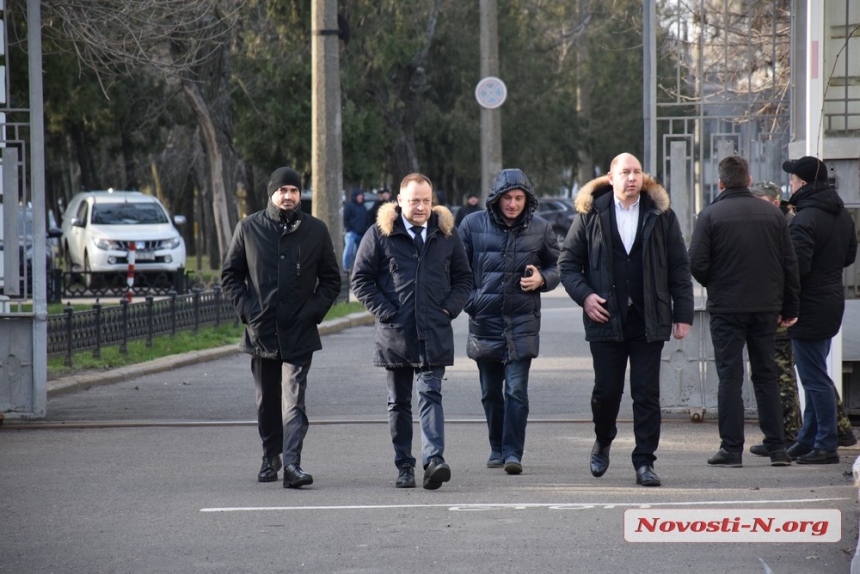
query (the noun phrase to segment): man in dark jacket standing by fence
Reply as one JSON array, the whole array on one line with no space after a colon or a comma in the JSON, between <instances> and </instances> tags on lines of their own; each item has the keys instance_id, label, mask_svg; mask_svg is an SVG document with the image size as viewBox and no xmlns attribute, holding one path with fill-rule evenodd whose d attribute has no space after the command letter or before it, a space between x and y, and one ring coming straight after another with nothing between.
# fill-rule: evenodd
<instances>
[{"instance_id":1,"label":"man in dark jacket standing by fence","mask_svg":"<svg viewBox=\"0 0 860 574\"><path fill-rule=\"evenodd\" d=\"M755 197L748 188L751 183L748 162L739 156L729 156L720 161L718 168L720 194L712 203L700 212L693 232L689 252L692 275L707 291L715 364L719 379L718 396L718 423L721 442L718 452L707 461L712 466L741 467L744 441L744 408L742 394L744 375L743 346L747 346L760 426L773 467L789 465L791 461L785 449L782 411L775 354L775 337L778 324L788 327L798 319L798 281L796 261L785 217L778 207Z\"/></svg>"},{"instance_id":2,"label":"man in dark jacket standing by fence","mask_svg":"<svg viewBox=\"0 0 860 574\"><path fill-rule=\"evenodd\" d=\"M610 446L617 433L616 421L622 395L628 359L630 364L630 394L633 400L635 446L632 456L637 485L660 486L661 482L653 467L660 436L660 363L663 344L671 336L680 339L686 336L693 321L693 294L685 243L665 189L643 173L640 162L631 154L625 152L612 160L609 175L590 181L578 193L574 203L577 213L562 247L559 263L561 281L571 298L582 307L586 338L590 343L595 374L595 382L591 400L596 438L590 460L591 473L598 478L608 470Z\"/></svg>"},{"instance_id":3,"label":"man in dark jacket standing by fence","mask_svg":"<svg viewBox=\"0 0 860 574\"><path fill-rule=\"evenodd\" d=\"M521 474L529 404L528 382L531 360L539 355L540 292L552 291L559 283L557 263L559 249L552 227L545 221L533 215L538 203L527 176L520 169L507 169L500 172L486 201L487 209L467 216L458 227L472 270L474 286L465 310L470 316L467 355L476 361L479 371L483 405L487 420L491 453L486 465L491 468L503 467L508 474Z\"/></svg>"},{"instance_id":4,"label":"man in dark jacket standing by fence","mask_svg":"<svg viewBox=\"0 0 860 574\"><path fill-rule=\"evenodd\" d=\"M343 220L345 236L344 238L345 242L342 260L342 265L345 272L351 271L357 248L360 241L369 226L373 222L368 222L368 211L364 205L364 194L361 189L357 188L351 192L351 200L344 205L343 212Z\"/></svg>"},{"instance_id":5,"label":"man in dark jacket standing by fence","mask_svg":"<svg viewBox=\"0 0 860 574\"><path fill-rule=\"evenodd\" d=\"M432 185L426 175L410 174L402 181L396 203L381 206L376 222L362 239L356 258L351 286L355 295L375 317L375 365L387 369L389 427L399 474L395 484L399 488L415 487L414 470L416 459L411 455L413 431L412 410L413 380L417 378L420 424L422 437L423 487L429 490L437 489L451 478L450 466L444 461L444 420L441 399L441 383L446 367L454 363L454 346L451 322L463 309L472 285L471 271L451 212L443 206L432 207Z\"/></svg>"},{"instance_id":6,"label":"man in dark jacket standing by fence","mask_svg":"<svg viewBox=\"0 0 860 574\"><path fill-rule=\"evenodd\" d=\"M295 488L312 484L313 477L301 469L301 452L308 425L305 409L305 390L313 353L322 348L317 326L324 318L340 292L341 278L329 231L321 221L301 211L300 195L301 178L294 170L284 167L273 172L268 183L269 201L265 209L243 219L237 226L222 267L222 286L227 297L231 299L246 329L240 349L252 355L251 364L255 384L259 434L263 444L263 462L257 478L261 482L275 482L283 454L284 488Z\"/></svg>"},{"instance_id":7,"label":"man in dark jacket standing by fence","mask_svg":"<svg viewBox=\"0 0 860 574\"><path fill-rule=\"evenodd\" d=\"M826 165L816 158L807 156L783 163L783 170L789 173L792 195L789 201L796 213L789 228L797 259L800 282L800 313L797 323L789 328L796 364L806 401L802 425L795 442L789 449L789 455L800 464L834 464L839 462L835 392L835 385L828 373L826 358L829 353L832 339L840 330L845 304L842 270L855 261L857 246L855 224L835 189L829 185Z\"/></svg>"}]
</instances>

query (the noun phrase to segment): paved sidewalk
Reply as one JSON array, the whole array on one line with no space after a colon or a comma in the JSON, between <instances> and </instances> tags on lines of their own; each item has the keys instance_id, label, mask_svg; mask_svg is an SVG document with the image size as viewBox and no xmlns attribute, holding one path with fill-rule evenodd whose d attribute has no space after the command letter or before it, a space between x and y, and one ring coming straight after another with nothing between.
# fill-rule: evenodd
<instances>
[{"instance_id":1,"label":"paved sidewalk","mask_svg":"<svg viewBox=\"0 0 860 574\"><path fill-rule=\"evenodd\" d=\"M48 397L89 388L94 386L110 384L136 377L162 372L186 366L193 365L236 354L240 352L235 344L217 348L163 357L150 361L102 372L85 372L48 381ZM325 321L319 325L320 336L331 334L352 327L373 324L373 316L366 311L350 314L341 318Z\"/></svg>"}]
</instances>

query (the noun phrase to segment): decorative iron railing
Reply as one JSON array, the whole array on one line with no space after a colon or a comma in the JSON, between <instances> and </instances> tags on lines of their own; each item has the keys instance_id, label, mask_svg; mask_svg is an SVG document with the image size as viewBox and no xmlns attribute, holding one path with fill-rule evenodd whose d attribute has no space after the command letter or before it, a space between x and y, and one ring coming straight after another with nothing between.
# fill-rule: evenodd
<instances>
[{"instance_id":1,"label":"decorative iron railing","mask_svg":"<svg viewBox=\"0 0 860 574\"><path fill-rule=\"evenodd\" d=\"M99 357L103 347L118 345L121 353L127 353L127 342L134 340L145 340L148 347L152 345L152 339L156 336L168 334L174 336L176 332L190 330L195 333L203 326L218 326L229 321L238 326L238 318L230 301L224 297L218 286L208 291L193 289L191 293L181 295L172 290L165 298L157 300L150 294L140 303L130 303L123 299L118 306L105 306L97 302L91 310L75 310L69 303L61 313L48 316L48 356L65 354L67 367L73 365L73 353L93 349L93 357Z\"/></svg>"}]
</instances>

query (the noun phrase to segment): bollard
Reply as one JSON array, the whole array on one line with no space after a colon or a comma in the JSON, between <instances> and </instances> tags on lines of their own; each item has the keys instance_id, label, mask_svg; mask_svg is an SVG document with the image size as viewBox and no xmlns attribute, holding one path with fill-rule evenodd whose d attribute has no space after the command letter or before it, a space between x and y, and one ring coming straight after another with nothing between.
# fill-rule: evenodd
<instances>
[{"instance_id":1,"label":"bollard","mask_svg":"<svg viewBox=\"0 0 860 574\"><path fill-rule=\"evenodd\" d=\"M96 334L95 335L95 347L93 351L93 358L100 358L101 334L102 331L101 326L101 316L102 306L97 298L93 306L95 317Z\"/></svg>"},{"instance_id":2,"label":"bollard","mask_svg":"<svg viewBox=\"0 0 860 574\"><path fill-rule=\"evenodd\" d=\"M129 249L127 257L128 259L127 286L127 292L126 297L128 302L132 303L134 279L136 252L136 241L129 241Z\"/></svg>"},{"instance_id":3,"label":"bollard","mask_svg":"<svg viewBox=\"0 0 860 574\"><path fill-rule=\"evenodd\" d=\"M152 347L153 337L154 313L154 298L150 293L145 297L147 313L147 333L145 345L148 349Z\"/></svg>"},{"instance_id":4,"label":"bollard","mask_svg":"<svg viewBox=\"0 0 860 574\"><path fill-rule=\"evenodd\" d=\"M121 299L120 302L122 313L122 335L119 352L125 356L128 352L127 344L128 338L128 326L129 302L125 299Z\"/></svg>"},{"instance_id":5,"label":"bollard","mask_svg":"<svg viewBox=\"0 0 860 574\"><path fill-rule=\"evenodd\" d=\"M197 335L199 331L200 317L200 304L201 290L196 288L192 290L193 296L193 329L192 331L194 335Z\"/></svg>"},{"instance_id":6,"label":"bollard","mask_svg":"<svg viewBox=\"0 0 860 574\"><path fill-rule=\"evenodd\" d=\"M215 305L215 321L214 325L216 329L220 326L221 314L221 308L222 294L220 286L215 286L213 289L214 293Z\"/></svg>"},{"instance_id":7,"label":"bollard","mask_svg":"<svg viewBox=\"0 0 860 574\"><path fill-rule=\"evenodd\" d=\"M170 334L171 338L175 337L176 333L177 323L177 295L176 291L172 290L169 293L170 301L170 305L171 325Z\"/></svg>"},{"instance_id":8,"label":"bollard","mask_svg":"<svg viewBox=\"0 0 860 574\"><path fill-rule=\"evenodd\" d=\"M73 366L72 354L73 338L72 340L73 328L73 319L74 309L69 301L66 306L63 310L66 316L66 331L67 345L65 361L65 364L68 368Z\"/></svg>"}]
</instances>

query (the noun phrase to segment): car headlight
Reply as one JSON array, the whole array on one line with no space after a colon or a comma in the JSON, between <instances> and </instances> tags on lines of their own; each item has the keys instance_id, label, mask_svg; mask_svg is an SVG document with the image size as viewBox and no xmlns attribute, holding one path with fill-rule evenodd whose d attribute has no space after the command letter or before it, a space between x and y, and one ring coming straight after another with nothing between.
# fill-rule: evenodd
<instances>
[{"instance_id":1,"label":"car headlight","mask_svg":"<svg viewBox=\"0 0 860 574\"><path fill-rule=\"evenodd\" d=\"M170 249L175 249L179 247L181 243L181 238L177 236L166 240L163 243L163 248Z\"/></svg>"},{"instance_id":2,"label":"car headlight","mask_svg":"<svg viewBox=\"0 0 860 574\"><path fill-rule=\"evenodd\" d=\"M119 242L103 238L94 238L93 242L96 247L103 250L121 250L123 249Z\"/></svg>"}]
</instances>

